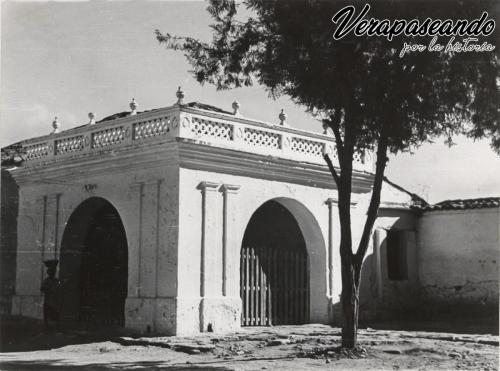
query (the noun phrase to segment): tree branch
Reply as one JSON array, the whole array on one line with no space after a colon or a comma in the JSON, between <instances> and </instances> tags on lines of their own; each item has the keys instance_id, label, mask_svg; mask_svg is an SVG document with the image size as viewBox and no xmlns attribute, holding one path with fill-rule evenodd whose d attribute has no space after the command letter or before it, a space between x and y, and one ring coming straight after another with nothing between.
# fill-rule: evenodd
<instances>
[{"instance_id":1,"label":"tree branch","mask_svg":"<svg viewBox=\"0 0 500 371\"><path fill-rule=\"evenodd\" d=\"M380 199L384 175L387 159L387 151L388 147L387 142L387 138L384 130L383 129L379 141L377 151L376 169L375 174L371 199L361 239L358 246L358 249L355 255L354 263L360 267L364 257L368 248L369 240L372 229L377 216L380 203Z\"/></svg>"},{"instance_id":2,"label":"tree branch","mask_svg":"<svg viewBox=\"0 0 500 371\"><path fill-rule=\"evenodd\" d=\"M340 183L339 185L340 179L340 178L336 171L332 162L328 154L325 153L323 156L333 177L335 182L337 186L338 189L340 185Z\"/></svg>"},{"instance_id":3,"label":"tree branch","mask_svg":"<svg viewBox=\"0 0 500 371\"><path fill-rule=\"evenodd\" d=\"M329 123L334 135L338 152L340 157L344 147L344 145L340 132L341 113L341 109L338 107L336 107L333 115L330 116L330 120L326 120L328 124Z\"/></svg>"}]
</instances>

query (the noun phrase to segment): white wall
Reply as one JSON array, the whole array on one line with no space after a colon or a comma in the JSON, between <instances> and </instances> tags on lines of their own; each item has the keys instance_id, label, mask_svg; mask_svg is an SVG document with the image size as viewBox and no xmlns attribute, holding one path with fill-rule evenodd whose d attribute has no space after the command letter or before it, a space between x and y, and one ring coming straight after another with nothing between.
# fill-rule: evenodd
<instances>
[{"instance_id":1,"label":"white wall","mask_svg":"<svg viewBox=\"0 0 500 371\"><path fill-rule=\"evenodd\" d=\"M375 224L367 253L363 264L360 289L360 319L365 320L390 317L396 314L407 312L415 304L418 283L417 270L415 234L417 216L409 208L412 202L410 195L397 189L388 183L384 182L381 197L381 204ZM387 262L387 232L392 230L404 231L404 242L407 254L408 280L390 280L388 275ZM370 195L366 195L356 207L357 224L364 223Z\"/></svg>"},{"instance_id":2,"label":"white wall","mask_svg":"<svg viewBox=\"0 0 500 371\"><path fill-rule=\"evenodd\" d=\"M455 304L474 305L478 307L498 307L498 264L500 248L500 209L496 208L441 211L428 211L420 219L418 225L418 254L420 283L422 299L437 304Z\"/></svg>"},{"instance_id":3,"label":"white wall","mask_svg":"<svg viewBox=\"0 0 500 371\"><path fill-rule=\"evenodd\" d=\"M218 173L184 169L180 169L180 187L179 258L179 294L178 303L184 307L178 311L178 323L188 327L183 332L197 332L203 325L198 310L200 299L200 246L202 239L202 192L199 188L200 182L209 182L217 184L216 188L206 193L206 208L205 213L206 223L207 275L205 291L206 300L227 300L227 305L217 304L219 308L228 309L227 313L213 314L212 323L217 328L222 326L239 327L239 312L241 304L239 296L239 274L240 252L245 230L252 215L261 205L270 200L276 200L281 203L294 215L305 238L310 260L310 286L311 290L310 321L327 323L330 300L327 296L327 256L329 208L325 201L335 195L336 191L280 182ZM238 192L230 195L228 213L230 225L231 241L228 247L228 295L222 298L222 235L223 195L220 188L223 184L240 186ZM340 290L338 283L340 279L339 258L336 253L334 259L335 269L335 297L337 301ZM232 324L227 320L227 316L236 317L236 323ZM338 232L334 231L335 247L339 240ZM337 210L333 213L337 218Z\"/></svg>"},{"instance_id":4,"label":"white wall","mask_svg":"<svg viewBox=\"0 0 500 371\"><path fill-rule=\"evenodd\" d=\"M20 205L18 223L16 295L13 300L12 314L42 318L42 299L40 287L46 271L42 260L56 257L60 259L60 265L68 264L61 249L65 228L73 212L84 201L93 197L100 197L111 203L117 210L125 229L128 247L128 292L125 313L127 327L143 331L148 330L175 333L175 299L177 292L177 267L176 262L178 211L178 168L174 166L143 166L139 169L129 165L125 166L109 166L102 169L76 166L65 169L64 176L45 173L43 179L37 179L35 174L32 181L20 183L19 201Z\"/></svg>"}]
</instances>

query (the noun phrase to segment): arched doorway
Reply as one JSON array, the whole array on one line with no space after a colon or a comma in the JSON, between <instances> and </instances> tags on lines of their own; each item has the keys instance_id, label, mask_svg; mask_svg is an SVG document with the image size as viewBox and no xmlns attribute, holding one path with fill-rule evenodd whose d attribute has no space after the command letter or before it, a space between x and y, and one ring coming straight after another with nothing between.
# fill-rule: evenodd
<instances>
[{"instance_id":1,"label":"arched doorway","mask_svg":"<svg viewBox=\"0 0 500 371\"><path fill-rule=\"evenodd\" d=\"M76 208L69 219L63 235L60 260L60 278L63 284L63 303L62 314L63 320L75 322L86 325L100 325L123 326L125 321L124 314L124 307L127 294L128 260L128 248L124 226L116 209L105 199L94 197L85 201Z\"/></svg>"},{"instance_id":2,"label":"arched doorway","mask_svg":"<svg viewBox=\"0 0 500 371\"><path fill-rule=\"evenodd\" d=\"M301 324L309 321L309 262L305 240L298 223L293 214L280 202L273 200L265 203L255 211L249 222L244 235L240 257L240 293L242 301L242 326L280 325L287 324Z\"/></svg>"}]
</instances>

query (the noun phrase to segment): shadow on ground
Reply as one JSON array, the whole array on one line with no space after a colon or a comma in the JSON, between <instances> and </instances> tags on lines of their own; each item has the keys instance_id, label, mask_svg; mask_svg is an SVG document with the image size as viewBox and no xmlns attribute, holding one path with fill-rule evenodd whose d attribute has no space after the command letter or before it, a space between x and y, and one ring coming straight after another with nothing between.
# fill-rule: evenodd
<instances>
[{"instance_id":1,"label":"shadow on ground","mask_svg":"<svg viewBox=\"0 0 500 371\"><path fill-rule=\"evenodd\" d=\"M401 319L391 320L365 322L360 324L360 328L366 328L368 327L379 330L417 331L442 332L460 334L484 334L499 335L499 317L493 316L469 318L457 316L443 317L439 317L431 319L421 320L405 320Z\"/></svg>"},{"instance_id":2,"label":"shadow on ground","mask_svg":"<svg viewBox=\"0 0 500 371\"><path fill-rule=\"evenodd\" d=\"M0 321L0 352L25 352L58 348L70 345L87 344L108 341L113 341L122 336L132 336L137 335L120 328L106 328L100 327L88 328L61 328L48 331L44 329L41 321L27 318L10 316L1 316ZM498 316L471 319L458 317L428 320L415 320L411 321L399 319L395 320L375 321L360 324L360 329L369 327L378 330L398 330L443 332L459 334L487 334L498 335L499 331L498 322Z\"/></svg>"},{"instance_id":3,"label":"shadow on ground","mask_svg":"<svg viewBox=\"0 0 500 371\"><path fill-rule=\"evenodd\" d=\"M0 319L0 352L22 352L52 349L70 345L85 344L110 340L124 334L124 329L108 328L101 327L97 328L68 328L60 327L58 328L44 329L42 321L28 318L12 316L2 316Z\"/></svg>"},{"instance_id":4,"label":"shadow on ground","mask_svg":"<svg viewBox=\"0 0 500 371\"><path fill-rule=\"evenodd\" d=\"M199 366L189 365L182 366L178 365L166 365L163 363L155 361L141 361L132 363L128 362L121 363L117 362L87 365L81 365L71 364L57 360L43 361L39 360L33 361L17 361L10 361L4 362L0 361L1 369L5 370L77 370L94 371L124 369L129 369L133 367L134 369L161 370L170 370L175 371L180 370L184 371L189 370L201 370L214 371L233 370L232 368L218 367L203 365Z\"/></svg>"}]
</instances>

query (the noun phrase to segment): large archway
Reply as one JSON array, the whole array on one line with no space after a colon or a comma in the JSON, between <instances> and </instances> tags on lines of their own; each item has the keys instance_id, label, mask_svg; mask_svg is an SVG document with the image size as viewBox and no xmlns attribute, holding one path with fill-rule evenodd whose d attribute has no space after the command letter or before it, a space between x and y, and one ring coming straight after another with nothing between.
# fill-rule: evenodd
<instances>
[{"instance_id":1,"label":"large archway","mask_svg":"<svg viewBox=\"0 0 500 371\"><path fill-rule=\"evenodd\" d=\"M103 198L94 197L85 201L77 207L70 217L64 232L61 246L60 265L60 278L63 284L62 311L63 320L74 322L84 325L101 325L123 326L125 321L124 314L124 307L127 294L128 260L128 248L124 226L118 213L114 206Z\"/></svg>"},{"instance_id":2,"label":"large archway","mask_svg":"<svg viewBox=\"0 0 500 371\"><path fill-rule=\"evenodd\" d=\"M309 321L310 297L310 265L305 239L298 221L287 206L290 202L285 199L275 199L265 203L254 212L247 226L243 239L240 257L240 293L242 301L242 326L253 326L293 324L301 324Z\"/></svg>"}]
</instances>

